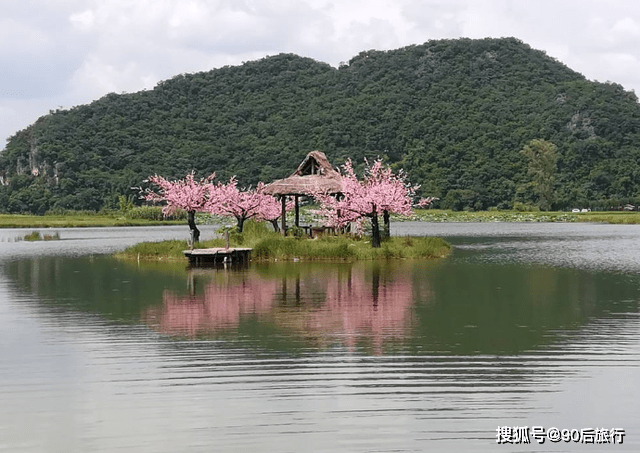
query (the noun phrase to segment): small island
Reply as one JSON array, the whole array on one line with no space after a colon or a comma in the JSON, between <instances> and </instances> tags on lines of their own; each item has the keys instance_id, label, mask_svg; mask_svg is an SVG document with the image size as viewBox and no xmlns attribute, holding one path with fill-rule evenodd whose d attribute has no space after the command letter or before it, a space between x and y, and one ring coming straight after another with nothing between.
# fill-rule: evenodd
<instances>
[{"instance_id":1,"label":"small island","mask_svg":"<svg viewBox=\"0 0 640 453\"><path fill-rule=\"evenodd\" d=\"M284 236L273 231L268 231L267 224L247 221L243 233L234 232L229 235L229 247L252 248L251 259L255 261L345 260L405 259L410 258L433 259L446 257L451 252L451 246L441 238L431 237L391 237L383 239L379 248L371 247L370 238L347 235L338 235L324 234L312 239L299 236ZM171 240L167 241L138 243L115 255L117 258L136 260L185 260L183 252L190 247L187 240ZM226 247L224 237L198 242L196 248Z\"/></svg>"},{"instance_id":2,"label":"small island","mask_svg":"<svg viewBox=\"0 0 640 453\"><path fill-rule=\"evenodd\" d=\"M167 259L186 256L191 263L228 261L247 262L249 258L261 260L419 258L439 258L449 254L450 246L443 239L423 237L391 238L390 233L390 216L409 217L414 215L413 206L425 207L432 202L433 198L414 200L418 186L410 184L403 172L395 173L379 159L371 163L365 161L364 178L357 177L350 160L345 161L341 172L333 168L323 152L311 151L291 176L265 185L261 183L254 189L239 189L234 176L228 183L214 182L215 174L196 181L193 171L182 180L170 181L158 175L150 176L149 181L159 189L147 188L143 195L146 201L164 203L163 211L168 215L180 210L185 211L191 234L190 241L170 241L138 244L117 255L122 257ZM237 225L233 232L226 230L224 240L220 238L202 242L196 223L196 213L207 213L218 216L235 218ZM321 225L300 225L300 203L301 197L315 200L317 208L313 212L322 221ZM287 212L294 209L294 221L291 227L286 224ZM365 219L370 230L370 235L364 235ZM273 231L267 230L266 223L271 223ZM210 249L200 253L192 249ZM384 220L380 228L379 216Z\"/></svg>"}]
</instances>

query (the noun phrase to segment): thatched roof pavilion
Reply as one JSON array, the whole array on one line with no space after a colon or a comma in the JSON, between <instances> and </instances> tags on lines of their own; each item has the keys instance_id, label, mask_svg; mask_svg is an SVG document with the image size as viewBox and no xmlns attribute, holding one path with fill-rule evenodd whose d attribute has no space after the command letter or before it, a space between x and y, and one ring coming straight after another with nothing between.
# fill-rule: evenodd
<instances>
[{"instance_id":1,"label":"thatched roof pavilion","mask_svg":"<svg viewBox=\"0 0 640 453\"><path fill-rule=\"evenodd\" d=\"M308 195L319 192L330 193L338 193L342 191L342 181L341 176L332 166L323 152L319 151L313 151L308 153L305 158L292 175L286 178L274 181L263 188L264 192L275 196Z\"/></svg>"},{"instance_id":2,"label":"thatched roof pavilion","mask_svg":"<svg viewBox=\"0 0 640 453\"><path fill-rule=\"evenodd\" d=\"M339 172L333 168L326 156L322 151L313 151L308 153L295 172L289 177L275 181L267 185L263 189L264 193L280 197L282 201L282 215L281 219L283 235L286 231L286 214L285 209L287 196L294 196L295 200L295 225L299 228L299 196L310 195L320 192L332 194L339 194L342 190L342 178Z\"/></svg>"}]
</instances>

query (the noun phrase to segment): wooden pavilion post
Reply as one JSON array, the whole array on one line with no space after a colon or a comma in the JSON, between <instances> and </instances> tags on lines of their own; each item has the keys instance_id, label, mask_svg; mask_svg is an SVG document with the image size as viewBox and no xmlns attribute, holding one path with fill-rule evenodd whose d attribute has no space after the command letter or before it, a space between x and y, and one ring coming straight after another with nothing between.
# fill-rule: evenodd
<instances>
[{"instance_id":1,"label":"wooden pavilion post","mask_svg":"<svg viewBox=\"0 0 640 453\"><path fill-rule=\"evenodd\" d=\"M296 228L299 228L299 195L295 195L294 197L295 201L295 224Z\"/></svg>"},{"instance_id":2,"label":"wooden pavilion post","mask_svg":"<svg viewBox=\"0 0 640 453\"><path fill-rule=\"evenodd\" d=\"M286 195L281 195L281 227L282 235L286 237Z\"/></svg>"}]
</instances>

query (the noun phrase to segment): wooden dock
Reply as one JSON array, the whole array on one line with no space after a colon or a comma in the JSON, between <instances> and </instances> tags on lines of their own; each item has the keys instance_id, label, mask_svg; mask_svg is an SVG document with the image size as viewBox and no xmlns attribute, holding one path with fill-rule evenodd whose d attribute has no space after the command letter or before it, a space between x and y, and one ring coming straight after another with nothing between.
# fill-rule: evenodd
<instances>
[{"instance_id":1,"label":"wooden dock","mask_svg":"<svg viewBox=\"0 0 640 453\"><path fill-rule=\"evenodd\" d=\"M250 248L207 248L203 249L184 250L183 253L188 259L190 265L198 266L203 265L233 264L235 265L248 263L252 249Z\"/></svg>"}]
</instances>

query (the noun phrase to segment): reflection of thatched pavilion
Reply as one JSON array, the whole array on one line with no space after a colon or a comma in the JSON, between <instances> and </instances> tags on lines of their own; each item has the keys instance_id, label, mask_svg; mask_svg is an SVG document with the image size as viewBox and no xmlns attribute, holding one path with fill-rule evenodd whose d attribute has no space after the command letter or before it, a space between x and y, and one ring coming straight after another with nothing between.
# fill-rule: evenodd
<instances>
[{"instance_id":1,"label":"reflection of thatched pavilion","mask_svg":"<svg viewBox=\"0 0 640 453\"><path fill-rule=\"evenodd\" d=\"M332 166L323 152L319 151L313 151L308 153L305 158L294 173L288 178L277 180L267 185L263 189L265 193L280 197L282 204L282 233L286 234L286 196L293 196L295 200L295 226L299 228L299 196L310 196L319 192L323 193L336 194L342 192L342 180L341 176Z\"/></svg>"}]
</instances>

